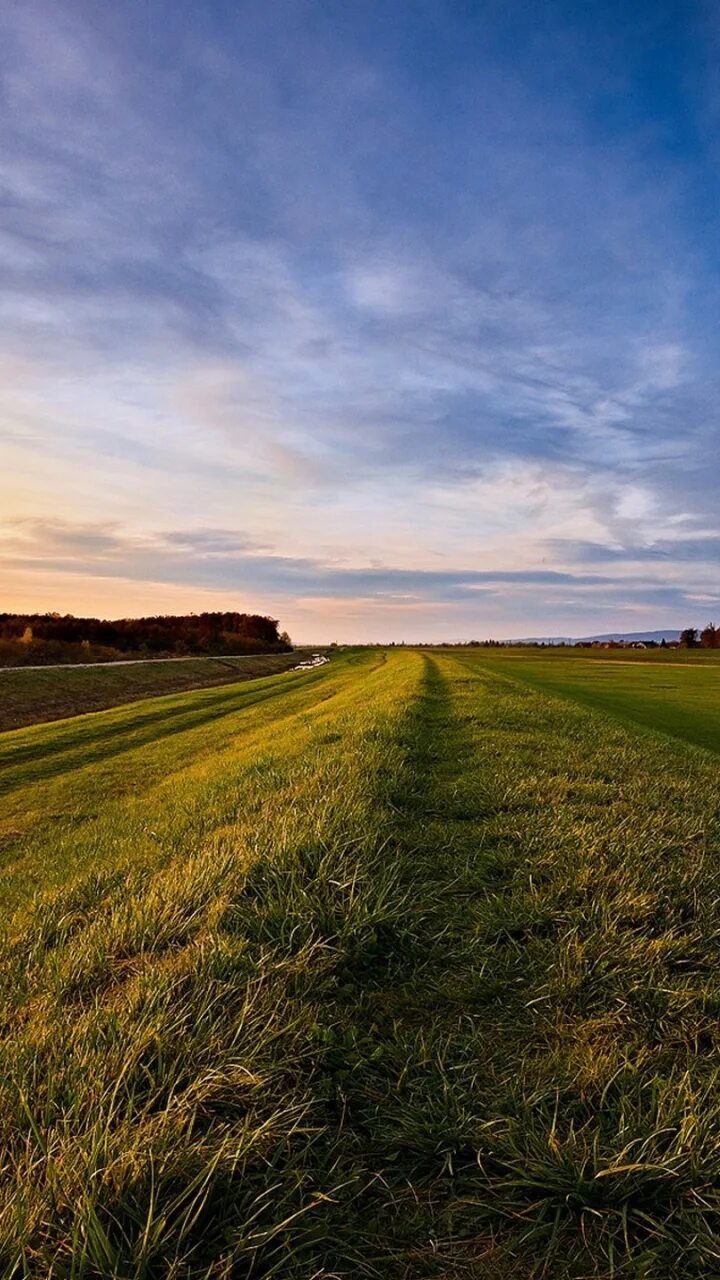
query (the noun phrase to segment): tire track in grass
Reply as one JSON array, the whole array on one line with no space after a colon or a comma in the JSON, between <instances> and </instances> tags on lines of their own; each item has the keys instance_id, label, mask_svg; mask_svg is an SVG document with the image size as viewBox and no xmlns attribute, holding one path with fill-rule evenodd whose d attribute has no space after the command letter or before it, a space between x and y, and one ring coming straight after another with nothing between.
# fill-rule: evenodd
<instances>
[{"instance_id":1,"label":"tire track in grass","mask_svg":"<svg viewBox=\"0 0 720 1280\"><path fill-rule=\"evenodd\" d=\"M469 745L466 728L455 709L452 683L434 659L425 656L423 686L405 719L401 737L408 757L389 802L394 811L392 855L407 902L405 934L373 969L347 974L347 996L336 1003L330 1021L333 1049L337 1048L337 1076L332 1085L343 1132L342 1145L332 1153L353 1197L339 1197L336 1231L344 1251L328 1251L319 1274L407 1279L473 1276L501 1279L500 1263L494 1258L491 1270L483 1271L482 1255L493 1253L491 1233L477 1234L475 1214L457 1211L456 1167L467 1159L467 1128L476 1120L458 1083L473 1067L474 1039L468 1036L466 998L479 962L471 942L474 920L467 907L475 894L485 894L499 869L491 857L478 856L476 821L487 812L487 792L482 777L461 780L458 766Z\"/></svg>"},{"instance_id":2,"label":"tire track in grass","mask_svg":"<svg viewBox=\"0 0 720 1280\"><path fill-rule=\"evenodd\" d=\"M304 751L280 764L276 775L247 786L232 781L213 807L217 839L182 833L175 860L159 870L139 867L129 877L92 876L37 904L2 952L0 1126L5 1143L0 1192L0 1270L32 1280L73 1275L118 1280L296 1277L320 1276L321 1255L342 1255L348 1224L329 1235L341 1160L352 1164L347 1131L328 1088L341 1082L337 1055L326 1032L336 1025L335 1004L355 975L380 976L391 953L402 959L407 913L387 847L392 810L388 800L404 760L398 733L406 697L413 697L420 660L404 653L374 679L372 698L356 676L351 695L320 712L315 734L298 720L288 730L304 739ZM363 1232L354 1216L351 1225L356 1240Z\"/></svg>"},{"instance_id":3,"label":"tire track in grass","mask_svg":"<svg viewBox=\"0 0 720 1280\"><path fill-rule=\"evenodd\" d=\"M440 1213L452 1251L473 1232L486 1233L499 1245L475 1274L567 1277L704 1278L715 1274L720 1248L720 1095L717 1074L718 1040L711 983L706 978L718 962L718 781L715 763L703 754L587 714L586 710L544 693L517 688L493 671L448 662L456 711L464 727L453 792L472 796L474 854L466 872L457 860L458 885L477 889L463 897L447 948L452 963L436 972L439 1022L448 1032L442 1095L456 1098L443 1123L455 1182ZM486 786L486 804L473 782Z\"/></svg>"},{"instance_id":4,"label":"tire track in grass","mask_svg":"<svg viewBox=\"0 0 720 1280\"><path fill-rule=\"evenodd\" d=\"M365 696L372 700L375 681L382 676L386 660L375 657L334 670L332 679L285 689L285 698L248 705L240 715L214 722L176 737L127 749L105 760L94 761L51 780L36 781L30 774L26 786L7 794L0 805L0 899L25 897L46 878L69 875L81 866L106 860L109 848L124 849L123 860L137 847L138 857L155 863L166 843L165 832L178 824L190 836L194 823L200 837L204 828L203 803L226 778L234 783L270 758L295 757L312 736L312 726L327 714L339 714ZM33 874L28 884L24 879L31 866Z\"/></svg>"},{"instance_id":5,"label":"tire track in grass","mask_svg":"<svg viewBox=\"0 0 720 1280\"><path fill-rule=\"evenodd\" d=\"M120 713L94 713L63 723L63 731L42 733L43 725L33 732L36 740L23 744L16 733L8 733L0 743L0 795L25 784L29 768L35 780L49 778L116 755L171 736L208 725L212 722L276 699L292 699L292 695L318 682L314 671L310 678L300 678L300 688L275 676L223 689L221 693L175 694L171 706L164 696L159 707L153 698L123 707Z\"/></svg>"},{"instance_id":6,"label":"tire track in grass","mask_svg":"<svg viewBox=\"0 0 720 1280\"><path fill-rule=\"evenodd\" d=\"M717 770L699 754L665 746L609 722L603 735L584 711L449 658L427 658L423 692L406 723L408 758L404 784L396 793L396 855L409 896L412 940L382 981L364 985L344 1017L358 1030L343 1082L342 1111L350 1145L368 1181L354 1208L362 1245L353 1271L325 1262L331 1274L443 1280L525 1280L542 1276L556 1280L671 1280L715 1276L720 1247L720 1093L717 1076L717 998L708 976L719 962Z\"/></svg>"},{"instance_id":7,"label":"tire track in grass","mask_svg":"<svg viewBox=\"0 0 720 1280\"><path fill-rule=\"evenodd\" d=\"M138 740L114 730L123 723L126 708L84 716L57 725L39 726L0 736L0 748L4 746L10 757L16 739L24 740L28 734L37 739L39 752L47 740L52 746L61 730L64 742L69 737L66 754L59 761L51 756L46 765L41 755L36 769L31 760L15 768L4 765L0 796L0 829L26 813L74 810L76 795L85 803L91 787L96 793L92 800L93 810L105 799L136 789L145 791L156 779L184 771L186 765L210 758L274 720L279 723L340 695L358 678L366 677L383 665L383 659L339 665L331 673L327 666L289 686L284 677L262 682L262 698L245 685L243 699L212 716L190 711L190 724L173 724L171 733L162 733L163 698L154 709L161 730L156 736L149 721ZM95 749L92 736L98 720L104 736L99 749ZM177 695L181 702L194 695Z\"/></svg>"},{"instance_id":8,"label":"tire track in grass","mask_svg":"<svg viewBox=\"0 0 720 1280\"><path fill-rule=\"evenodd\" d=\"M717 856L720 785L714 763L608 724L604 735L584 712L449 657L426 656L419 690L414 655L403 653L369 686L330 706L321 728L270 784L256 778L258 806L233 819L223 795L217 801L218 840L198 847L191 830L171 865L146 877L50 901L2 965L5 1027L8 1182L3 1185L7 1256L22 1258L26 1280L56 1275L75 1273L108 1280L184 1279L338 1280L709 1280L720 1251L720 1107L716 974L720 965L720 873ZM10 1070L24 1080L23 1111L7 1088ZM201 1186L202 1217L190 1213Z\"/></svg>"}]
</instances>

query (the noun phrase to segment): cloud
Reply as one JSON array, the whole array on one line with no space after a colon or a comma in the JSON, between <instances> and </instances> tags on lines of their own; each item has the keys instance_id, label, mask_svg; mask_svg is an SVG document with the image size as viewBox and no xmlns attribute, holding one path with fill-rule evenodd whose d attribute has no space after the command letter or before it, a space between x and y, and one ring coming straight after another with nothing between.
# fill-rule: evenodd
<instances>
[{"instance_id":1,"label":"cloud","mask_svg":"<svg viewBox=\"0 0 720 1280\"><path fill-rule=\"evenodd\" d=\"M208 589L256 593L260 598L291 599L346 598L399 605L462 603L474 606L487 597L526 601L539 595L582 608L584 598L611 600L623 607L630 597L634 606L648 602L677 604L687 598L684 591L637 576L619 581L609 574L564 572L553 569L403 569L391 565L353 566L274 553L233 530L194 529L165 531L141 537L113 524L84 526L62 521L40 519L13 522L0 538L0 549L8 569L113 578L173 584L192 584Z\"/></svg>"},{"instance_id":2,"label":"cloud","mask_svg":"<svg viewBox=\"0 0 720 1280\"><path fill-rule=\"evenodd\" d=\"M307 0L279 0L278 5L202 6L190 19L160 0L152 24L136 5L97 9L29 0L0 14L3 137L0 332L6 513L41 525L16 525L5 550L19 567L31 555L71 575L100 562L119 576L261 591L265 582L288 599L368 592L371 599L476 601L514 618L518 607L561 613L586 592L622 609L632 585L639 606L683 605L682 587L705 593L715 527L718 421L714 212L697 99L669 112L646 82L647 59L666 69L676 95L691 81L642 15L623 20L612 39L595 13L551 11L541 25L521 5L480 11L428 6L397 23L397 8L331 5L321 25ZM684 19L683 36L700 40L694 19Z\"/></svg>"},{"instance_id":3,"label":"cloud","mask_svg":"<svg viewBox=\"0 0 720 1280\"><path fill-rule=\"evenodd\" d=\"M710 534L700 537L661 537L647 544L628 542L622 547L593 542L562 540L555 540L549 549L551 553L576 564L611 564L620 562L626 565L631 565L636 562L655 562L666 565L695 566L716 566L720 561L720 534Z\"/></svg>"}]
</instances>

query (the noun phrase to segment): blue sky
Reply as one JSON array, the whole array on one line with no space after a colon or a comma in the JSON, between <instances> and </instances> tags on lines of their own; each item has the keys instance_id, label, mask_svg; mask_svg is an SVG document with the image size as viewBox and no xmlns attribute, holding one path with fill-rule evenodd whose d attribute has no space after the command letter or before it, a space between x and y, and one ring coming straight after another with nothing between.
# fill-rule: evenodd
<instances>
[{"instance_id":1,"label":"blue sky","mask_svg":"<svg viewBox=\"0 0 720 1280\"><path fill-rule=\"evenodd\" d=\"M273 612L298 640L431 639L641 629L720 620L718 469L719 24L717 7L690 3L472 3L459 0L278 0L244 3L126 0L119 5L11 0L0 9L0 376L2 459L0 522L4 607L118 614L235 607Z\"/></svg>"}]
</instances>

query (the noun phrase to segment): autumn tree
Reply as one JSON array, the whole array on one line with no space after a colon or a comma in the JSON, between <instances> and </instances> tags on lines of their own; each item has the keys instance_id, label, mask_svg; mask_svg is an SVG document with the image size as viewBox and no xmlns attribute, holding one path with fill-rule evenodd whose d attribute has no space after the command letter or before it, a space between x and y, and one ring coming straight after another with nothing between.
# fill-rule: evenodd
<instances>
[{"instance_id":1,"label":"autumn tree","mask_svg":"<svg viewBox=\"0 0 720 1280\"><path fill-rule=\"evenodd\" d=\"M689 648L697 647L698 643L698 629L693 627L688 627L681 632L679 642L682 647Z\"/></svg>"},{"instance_id":2,"label":"autumn tree","mask_svg":"<svg viewBox=\"0 0 720 1280\"><path fill-rule=\"evenodd\" d=\"M293 647L286 632L280 633L277 619L261 615L227 611L210 613L113 619L81 618L53 613L38 615L0 614L0 644L3 648L3 666L31 661L43 663L117 659L127 654L162 656L245 654L289 651Z\"/></svg>"}]
</instances>

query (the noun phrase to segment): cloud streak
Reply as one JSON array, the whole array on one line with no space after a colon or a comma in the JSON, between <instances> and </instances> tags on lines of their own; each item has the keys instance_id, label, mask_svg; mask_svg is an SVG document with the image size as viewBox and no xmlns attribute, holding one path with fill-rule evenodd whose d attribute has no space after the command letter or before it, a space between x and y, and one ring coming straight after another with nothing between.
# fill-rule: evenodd
<instances>
[{"instance_id":1,"label":"cloud streak","mask_svg":"<svg viewBox=\"0 0 720 1280\"><path fill-rule=\"evenodd\" d=\"M387 565L359 567L275 554L230 530L195 529L164 531L149 537L135 535L113 524L85 526L59 521L26 520L7 527L0 536L0 548L9 569L29 573L51 573L170 585L193 584L202 589L231 591L272 603L273 609L292 601L343 601L349 605L362 600L370 618L381 622L385 605L407 610L442 604L452 606L457 623L471 625L478 602L515 611L526 607L528 598L585 616L602 600L623 611L631 604L635 606L681 606L696 611L698 599L680 587L656 582L639 574L620 579L599 572L564 572L552 569L505 570L451 569L403 569Z\"/></svg>"},{"instance_id":2,"label":"cloud streak","mask_svg":"<svg viewBox=\"0 0 720 1280\"><path fill-rule=\"evenodd\" d=\"M228 594L272 588L292 612L306 596L460 602L473 629L513 627L523 607L523 630L546 631L594 594L598 629L612 629L626 607L667 609L658 624L684 621L685 593L708 594L717 538L717 211L703 14L654 16L638 5L631 20L618 2L613 41L592 6L580 15L551 5L543 25L521 4L502 7L328 6L320 23L310 0L231 6L213 2L189 17L164 4L109 9L31 0L0 14L0 109L4 123L0 224L3 512L17 523L3 545L9 571L93 577L99 569L128 581L169 582Z\"/></svg>"}]
</instances>

